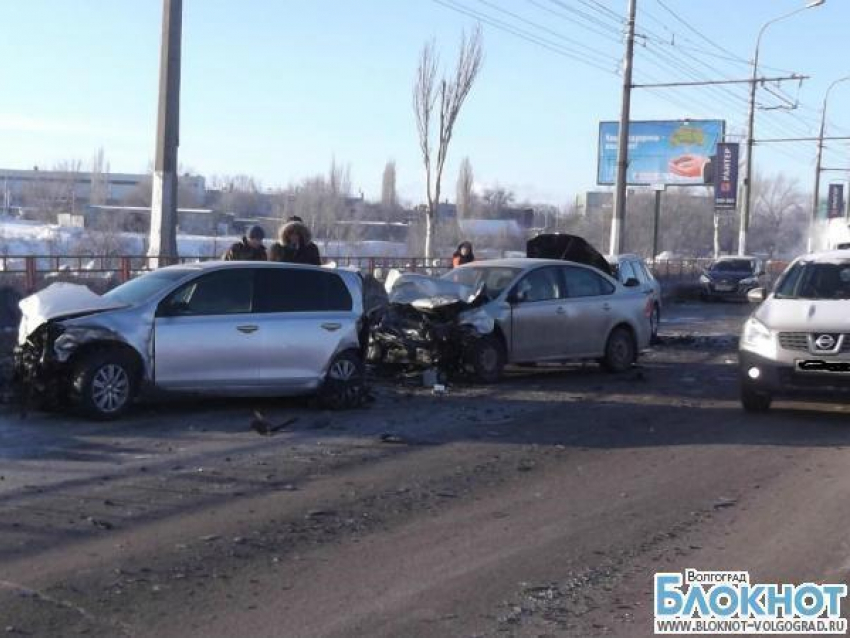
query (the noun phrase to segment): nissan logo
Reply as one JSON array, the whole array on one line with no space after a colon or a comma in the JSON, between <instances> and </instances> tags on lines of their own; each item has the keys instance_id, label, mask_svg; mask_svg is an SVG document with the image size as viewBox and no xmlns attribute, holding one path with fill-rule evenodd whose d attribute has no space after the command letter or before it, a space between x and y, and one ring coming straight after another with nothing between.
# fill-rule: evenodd
<instances>
[{"instance_id":1,"label":"nissan logo","mask_svg":"<svg viewBox=\"0 0 850 638\"><path fill-rule=\"evenodd\" d=\"M814 342L817 349L822 350L829 350L833 349L836 343L836 339L832 335L828 334L822 334L817 337Z\"/></svg>"}]
</instances>

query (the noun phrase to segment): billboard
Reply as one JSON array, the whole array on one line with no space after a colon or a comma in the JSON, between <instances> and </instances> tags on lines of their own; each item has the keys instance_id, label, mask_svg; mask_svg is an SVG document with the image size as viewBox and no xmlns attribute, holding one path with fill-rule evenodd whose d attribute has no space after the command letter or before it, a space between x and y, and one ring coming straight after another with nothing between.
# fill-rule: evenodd
<instances>
[{"instance_id":1,"label":"billboard","mask_svg":"<svg viewBox=\"0 0 850 638\"><path fill-rule=\"evenodd\" d=\"M844 185L834 183L829 185L827 213L828 219L831 219L843 217L844 211L843 191Z\"/></svg>"},{"instance_id":2,"label":"billboard","mask_svg":"<svg viewBox=\"0 0 850 638\"><path fill-rule=\"evenodd\" d=\"M716 153L716 145L724 140L725 122L721 120L674 120L670 121L631 121L629 128L629 161L627 171L627 184L648 186L655 184L680 185L704 185L712 169L711 159ZM616 180L619 122L600 122L599 135L597 183L601 185L613 185Z\"/></svg>"},{"instance_id":3,"label":"billboard","mask_svg":"<svg viewBox=\"0 0 850 638\"><path fill-rule=\"evenodd\" d=\"M734 210L737 206L738 174L739 168L739 143L718 143L716 157L714 161L715 165L711 171L714 184L714 207L718 210Z\"/></svg>"}]
</instances>

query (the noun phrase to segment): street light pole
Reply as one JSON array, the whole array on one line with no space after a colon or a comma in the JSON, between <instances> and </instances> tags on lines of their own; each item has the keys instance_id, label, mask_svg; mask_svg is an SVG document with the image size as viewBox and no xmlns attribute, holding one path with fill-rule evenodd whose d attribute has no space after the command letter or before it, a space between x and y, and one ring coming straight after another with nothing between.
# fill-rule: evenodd
<instances>
[{"instance_id":1,"label":"street light pole","mask_svg":"<svg viewBox=\"0 0 850 638\"><path fill-rule=\"evenodd\" d=\"M614 209L612 218L609 253L613 255L622 254L624 237L623 232L626 203L626 195L628 160L628 149L630 114L630 104L632 84L632 72L634 53L636 10L636 0L629 0L629 13L627 30L626 49L623 66L623 79L621 111L619 125L616 183L614 197Z\"/></svg>"},{"instance_id":2,"label":"street light pole","mask_svg":"<svg viewBox=\"0 0 850 638\"><path fill-rule=\"evenodd\" d=\"M761 28L758 34L753 60L748 112L748 122L745 167L744 191L739 231L738 254L745 255L747 251L748 232L751 209L751 187L754 139L754 128L756 91L758 82L758 68L761 39L768 26L791 17L803 11L823 5L826 0L811 0L805 6L766 22Z\"/></svg>"},{"instance_id":3,"label":"street light pole","mask_svg":"<svg viewBox=\"0 0 850 638\"><path fill-rule=\"evenodd\" d=\"M823 100L819 133L818 137L815 173L813 192L812 207L808 243L808 252L812 252L814 248L814 238L818 214L820 194L820 178L822 170L822 160L826 118L828 100L830 93L834 86L842 82L850 80L850 76L846 76L833 81L828 87Z\"/></svg>"}]
</instances>

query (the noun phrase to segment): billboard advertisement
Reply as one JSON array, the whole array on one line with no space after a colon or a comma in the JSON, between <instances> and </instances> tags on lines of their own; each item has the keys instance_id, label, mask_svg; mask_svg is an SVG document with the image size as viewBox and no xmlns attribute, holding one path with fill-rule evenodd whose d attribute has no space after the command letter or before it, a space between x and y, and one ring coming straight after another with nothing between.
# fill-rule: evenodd
<instances>
[{"instance_id":1,"label":"billboard advertisement","mask_svg":"<svg viewBox=\"0 0 850 638\"><path fill-rule=\"evenodd\" d=\"M827 210L828 218L831 219L843 217L844 211L843 189L845 185L833 183L829 185L828 196L828 203Z\"/></svg>"},{"instance_id":2,"label":"billboard advertisement","mask_svg":"<svg viewBox=\"0 0 850 638\"><path fill-rule=\"evenodd\" d=\"M629 159L626 182L630 185L705 185L713 169L712 158L716 153L717 144L723 141L725 130L725 122L721 120L675 120L671 121L632 121L629 127ZM597 182L601 185L613 185L616 180L619 122L601 122L599 128L598 167Z\"/></svg>"},{"instance_id":3,"label":"billboard advertisement","mask_svg":"<svg viewBox=\"0 0 850 638\"><path fill-rule=\"evenodd\" d=\"M737 206L738 176L739 166L739 143L718 143L716 156L714 160L713 174L714 190L714 207L718 210L734 210Z\"/></svg>"}]
</instances>

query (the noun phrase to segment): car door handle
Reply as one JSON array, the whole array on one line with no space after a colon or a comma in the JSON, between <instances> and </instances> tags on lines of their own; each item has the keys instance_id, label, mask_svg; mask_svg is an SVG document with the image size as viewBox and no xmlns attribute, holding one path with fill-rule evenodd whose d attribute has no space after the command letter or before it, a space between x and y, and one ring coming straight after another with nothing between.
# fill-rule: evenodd
<instances>
[{"instance_id":1,"label":"car door handle","mask_svg":"<svg viewBox=\"0 0 850 638\"><path fill-rule=\"evenodd\" d=\"M611 307L609 303L605 302L602 307L606 311L610 311Z\"/></svg>"},{"instance_id":2,"label":"car door handle","mask_svg":"<svg viewBox=\"0 0 850 638\"><path fill-rule=\"evenodd\" d=\"M246 334L250 334L255 332L260 328L255 325L240 325L242 326L237 326L237 330L241 332Z\"/></svg>"},{"instance_id":3,"label":"car door handle","mask_svg":"<svg viewBox=\"0 0 850 638\"><path fill-rule=\"evenodd\" d=\"M556 311L557 314L560 315L564 315L566 312L564 308L562 307L558 307Z\"/></svg>"},{"instance_id":4,"label":"car door handle","mask_svg":"<svg viewBox=\"0 0 850 638\"><path fill-rule=\"evenodd\" d=\"M324 330L332 332L338 330L342 327L342 324L338 323L324 323L320 325Z\"/></svg>"}]
</instances>

